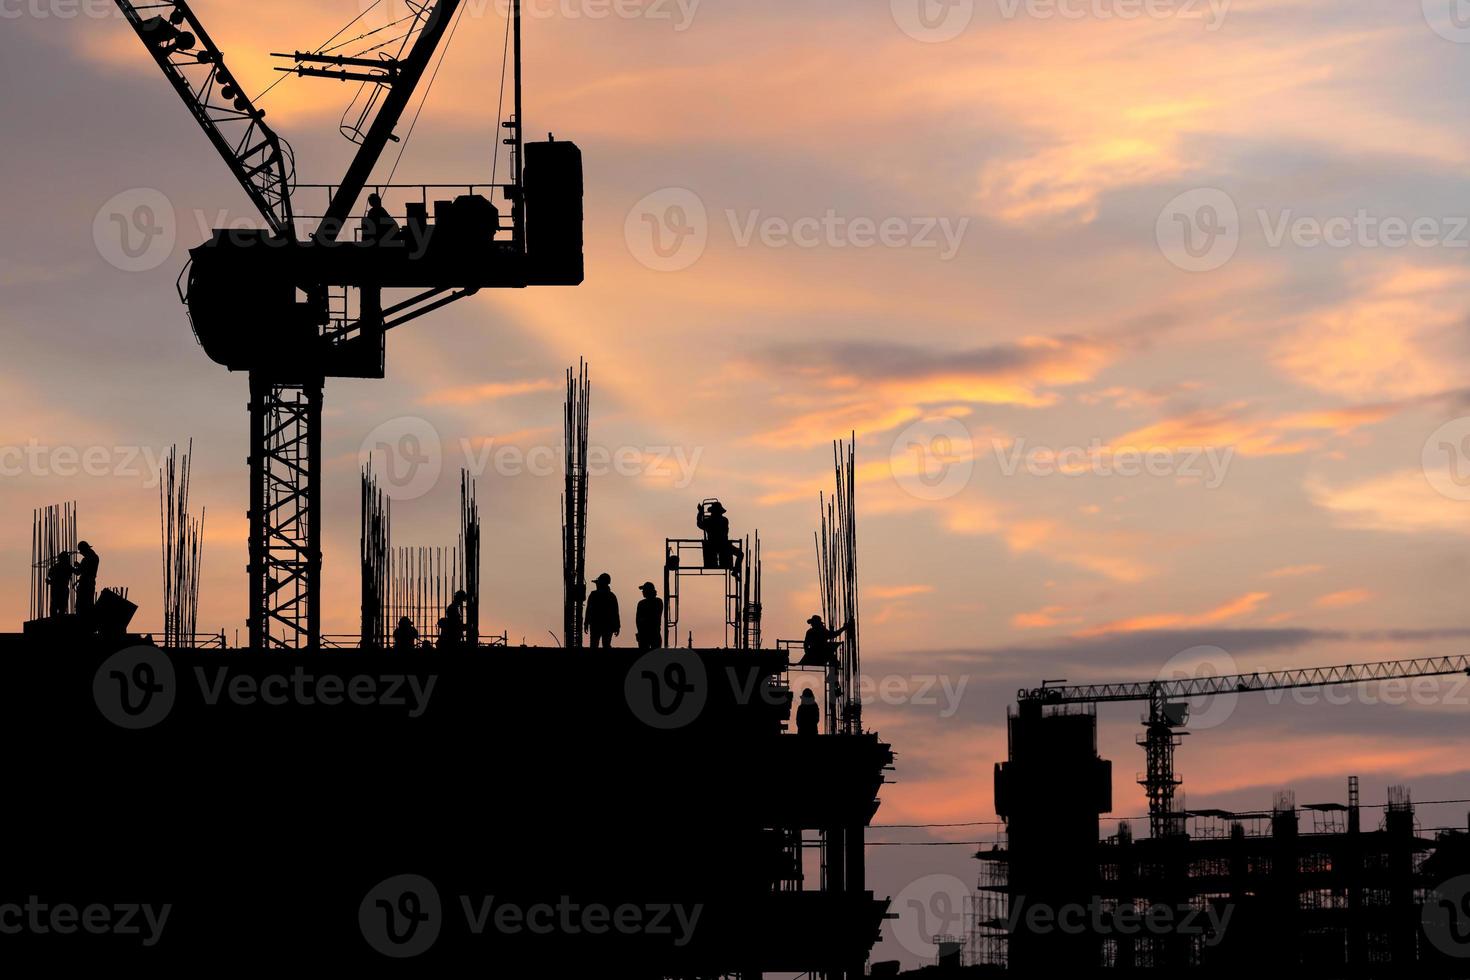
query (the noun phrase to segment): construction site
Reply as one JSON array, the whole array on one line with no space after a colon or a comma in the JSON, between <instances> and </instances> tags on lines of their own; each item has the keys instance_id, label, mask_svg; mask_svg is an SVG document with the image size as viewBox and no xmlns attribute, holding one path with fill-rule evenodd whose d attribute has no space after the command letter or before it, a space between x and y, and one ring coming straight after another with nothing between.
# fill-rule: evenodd
<instances>
[{"instance_id":1,"label":"construction site","mask_svg":"<svg viewBox=\"0 0 1470 980\"><path fill-rule=\"evenodd\" d=\"M597 510L592 367L583 360L549 383L561 401L558 499L547 508L546 545L561 561L560 620L529 645L492 616L486 570L514 575L517 556L486 547L481 475L462 468L438 539L415 540L372 454L356 464L357 554L328 554L323 533L327 381L385 379L389 333L485 290L575 290L587 277L582 150L574 139L524 137L521 0L508 1L493 164L461 183L375 183L391 145L405 146L468 4L455 0L408 2L380 27L354 18L317 47L273 54L281 79L332 81L349 96L339 132L353 147L348 168L331 183L298 183L294 150L228 66L226 55L187 0L114 1L138 60L151 61L201 133L199 160L224 165L254 209L254 227L214 227L172 285L209 369L248 377L243 622L202 623L207 511L196 494L196 446L174 446L158 474L159 607L140 609L135 588L109 578L107 527L89 525L89 499L34 501L29 559L27 619L0 633L11 694L2 722L11 747L0 946L7 963L120 963L251 971L302 962L370 972L400 965L504 974L673 980L906 976L1470 977L1470 824L1425 826L1421 802L1402 784L1367 803L1358 776L1342 772L1342 798L1300 803L1288 788L1251 810L1189 809L1177 768L1194 707L1210 698L1470 675L1470 656L1449 656L1087 685L1049 679L1018 691L1005 716L1007 754L992 767L997 840L976 852L962 934L932 935L934 962L872 961L887 924L902 912L871 878L871 835L899 753L864 711L861 596L874 577L898 597L928 588L859 572L859 491L874 464L857 430L797 445L823 473L810 537L776 546L815 568L810 619L773 621L762 592L772 550L757 528L731 525L735 498L686 494L694 517L644 542L638 558L662 572L623 613L587 547ZM62 921L9 934L8 908L44 917L38 898L146 911L154 942ZM1099 713L1119 704L1143 708L1137 802L1115 799L1114 762L1099 754ZM358 617L335 633L325 627L323 564L354 569ZM861 365L833 379L823 393L867 386ZM1025 342L1026 357L1061 344Z\"/></svg>"},{"instance_id":2,"label":"construction site","mask_svg":"<svg viewBox=\"0 0 1470 980\"><path fill-rule=\"evenodd\" d=\"M1452 657L1260 673L1076 686L1053 682L1021 691L1007 716L1008 758L994 764L995 809L1004 822L1003 840L974 854L980 866L966 912L966 934L939 938L936 961L904 976L1238 976L1259 971L1342 977L1464 977L1470 972L1462 954L1464 886L1470 874L1470 815L1459 827L1422 827L1409 788L1388 786L1385 804L1363 804L1357 776L1347 777L1343 800L1299 804L1291 791L1279 791L1269 807L1250 811L1184 808L1175 800L1183 781L1174 767L1193 704L1214 697L1466 675L1470 658ZM1137 780L1148 806L1146 833L1136 835L1131 820L1114 820L1114 833L1104 831L1104 818L1126 804L1113 799L1113 763L1098 754L1098 706L1134 702L1146 705L1145 730L1137 741L1147 757Z\"/></svg>"}]
</instances>

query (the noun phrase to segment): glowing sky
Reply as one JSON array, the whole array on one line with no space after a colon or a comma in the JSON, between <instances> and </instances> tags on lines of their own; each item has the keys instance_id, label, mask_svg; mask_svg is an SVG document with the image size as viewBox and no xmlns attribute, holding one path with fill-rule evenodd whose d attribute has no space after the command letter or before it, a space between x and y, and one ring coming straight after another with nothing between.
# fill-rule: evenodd
<instances>
[{"instance_id":1,"label":"glowing sky","mask_svg":"<svg viewBox=\"0 0 1470 980\"><path fill-rule=\"evenodd\" d=\"M505 461L554 459L560 439L560 372L584 355L593 367L593 441L622 463L593 482L589 561L627 598L660 570L663 537L691 534L694 502L720 496L736 529L760 528L766 551L766 636L796 636L814 605L816 492L831 483L831 440L858 430L865 670L916 692L933 676L963 687L955 705L880 698L867 716L901 754L880 823L992 820L990 765L1004 754L1004 704L1041 677L1147 679L1216 645L1241 669L1463 652L1470 406L1466 386L1470 48L1440 3L1259 0L1141 4L1007 0L840 2L544 0L527 21L526 131L578 141L587 171L587 282L580 288L477 296L390 337L387 381L330 383L325 435L327 631L356 629L357 455L367 437L428 423L443 476L394 508L398 543L452 543L459 467L480 468L486 617L515 642L549 642L560 621L558 475ZM145 628L158 628L157 490L140 458L194 438L197 500L208 508L202 628L243 627L246 380L207 362L172 292L185 253L214 225L252 220L248 204L123 22L96 3L0 3L0 160L4 161L0 318L4 332L0 561L10 572L0 617L24 619L29 508L75 498L109 584L128 584ZM1401 706L1242 703L1228 722L1188 739L1179 763L1196 806L1266 807L1275 788L1336 800L1354 773L1372 802L1398 781L1426 800L1467 796L1462 693ZM488 181L505 26L497 5L472 1L395 178L402 183ZM252 92L274 80L267 52L313 47L361 10L357 0L195 4ZM333 81L290 80L262 103L295 148L303 181L335 181L352 150L336 130L352 90ZM973 877L968 847L874 848L875 889L892 894L925 872ZM1136 710L1103 710L1102 753L1115 761L1117 812L1138 814ZM133 272L108 218L162 198L168 242ZM888 833L889 840L982 840L993 827ZM718 636L714 593L688 620L697 641ZM1464 822L1461 807L1424 812L1425 826ZM914 952L887 941L877 954L913 961ZM97 475L76 471L91 448Z\"/></svg>"}]
</instances>

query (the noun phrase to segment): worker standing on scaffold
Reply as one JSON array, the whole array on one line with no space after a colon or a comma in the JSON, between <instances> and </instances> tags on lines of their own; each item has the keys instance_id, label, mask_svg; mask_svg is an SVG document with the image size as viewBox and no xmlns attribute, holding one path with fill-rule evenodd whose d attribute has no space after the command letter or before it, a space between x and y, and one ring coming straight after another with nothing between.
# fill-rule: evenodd
<instances>
[{"instance_id":1,"label":"worker standing on scaffold","mask_svg":"<svg viewBox=\"0 0 1470 980\"><path fill-rule=\"evenodd\" d=\"M743 553L741 545L730 540L729 521L724 507L716 498L700 502L697 506L697 525L704 533L703 554L705 568L730 568L736 579L740 578Z\"/></svg>"},{"instance_id":2,"label":"worker standing on scaffold","mask_svg":"<svg viewBox=\"0 0 1470 980\"><path fill-rule=\"evenodd\" d=\"M808 621L809 627L803 641L803 656L799 662L800 666L826 666L836 663L837 638L848 632L851 623L835 630L826 627L820 615L813 615Z\"/></svg>"}]
</instances>

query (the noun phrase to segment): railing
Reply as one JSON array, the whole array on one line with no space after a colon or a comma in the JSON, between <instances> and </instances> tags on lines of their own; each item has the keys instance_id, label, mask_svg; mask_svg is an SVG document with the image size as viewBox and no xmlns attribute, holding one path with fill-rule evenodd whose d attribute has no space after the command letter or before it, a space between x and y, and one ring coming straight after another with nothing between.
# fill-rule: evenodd
<instances>
[{"instance_id":1,"label":"railing","mask_svg":"<svg viewBox=\"0 0 1470 980\"><path fill-rule=\"evenodd\" d=\"M412 203L422 204L428 213L428 220L432 222L434 217L431 206L433 200L452 199L457 196L478 194L487 198L499 211L500 221L497 227L497 239L504 233L506 241L512 241L514 229L512 214L515 187L511 184L496 183L492 184L391 184L373 185L366 188L367 193L377 193L382 199L382 205L401 226L408 222L407 204ZM336 190L337 184L296 184L292 202L298 206L304 206L304 194L323 193L322 213L297 213L296 220L317 223L325 217L325 210ZM361 231L359 226L351 225L354 236L359 236Z\"/></svg>"},{"instance_id":2,"label":"railing","mask_svg":"<svg viewBox=\"0 0 1470 980\"><path fill-rule=\"evenodd\" d=\"M360 634L323 634L320 639L322 648L338 650L363 650ZM508 631L498 635L482 635L475 649L508 648ZM427 652L439 649L432 638L422 639L415 649ZM468 644L461 643L451 649L468 649ZM391 646L384 649L392 650Z\"/></svg>"},{"instance_id":3,"label":"railing","mask_svg":"<svg viewBox=\"0 0 1470 980\"><path fill-rule=\"evenodd\" d=\"M181 635L179 647L187 649L227 649L228 645L225 633L222 629L219 633L198 633ZM138 630L132 631L138 635L148 637L152 640L161 641L165 634L163 629L156 630Z\"/></svg>"}]
</instances>

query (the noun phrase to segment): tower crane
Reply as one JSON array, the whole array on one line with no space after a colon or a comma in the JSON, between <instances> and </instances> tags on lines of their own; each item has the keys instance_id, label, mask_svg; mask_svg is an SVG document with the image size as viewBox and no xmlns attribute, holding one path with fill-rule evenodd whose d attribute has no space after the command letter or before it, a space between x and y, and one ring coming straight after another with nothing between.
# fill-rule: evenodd
<instances>
[{"instance_id":1,"label":"tower crane","mask_svg":"<svg viewBox=\"0 0 1470 980\"><path fill-rule=\"evenodd\" d=\"M472 185L451 199L434 201L430 220L429 186L415 186L424 200L408 203L404 224L386 235L353 235L348 224L377 164L435 53L452 38L462 0L408 0L397 56L358 57L314 51L290 53L290 74L360 82L364 108L357 122L343 131L358 147L340 183L327 186L329 202L310 234L300 234L293 204L295 165L290 146L269 125L186 0L113 0L264 219L264 229L215 229L208 240L192 250L179 289L197 339L209 357L230 370L248 372L250 399L248 626L251 647L315 648L320 641L321 505L321 409L325 378L383 378L386 331L483 289L579 284L582 280L582 156L569 141L523 142L521 120L521 0L512 0L508 28L514 36L513 112L501 125L510 154L509 183ZM408 295L384 306L383 289L408 290ZM494 202L496 192L509 209L505 218Z\"/></svg>"},{"instance_id":2,"label":"tower crane","mask_svg":"<svg viewBox=\"0 0 1470 980\"><path fill-rule=\"evenodd\" d=\"M1189 720L1189 699L1228 694L1324 687L1345 684L1470 673L1470 656L1414 659L1226 675L1211 675L1136 682L1065 686L1065 680L1044 681L1042 686L1018 691L1018 705L1036 708L1049 705L1142 701L1148 704L1145 733L1137 743L1145 749L1146 769L1139 783L1144 787L1148 801L1151 834L1158 839L1178 832L1180 815L1174 809L1175 790L1183 783L1174 771L1174 755Z\"/></svg>"}]
</instances>

